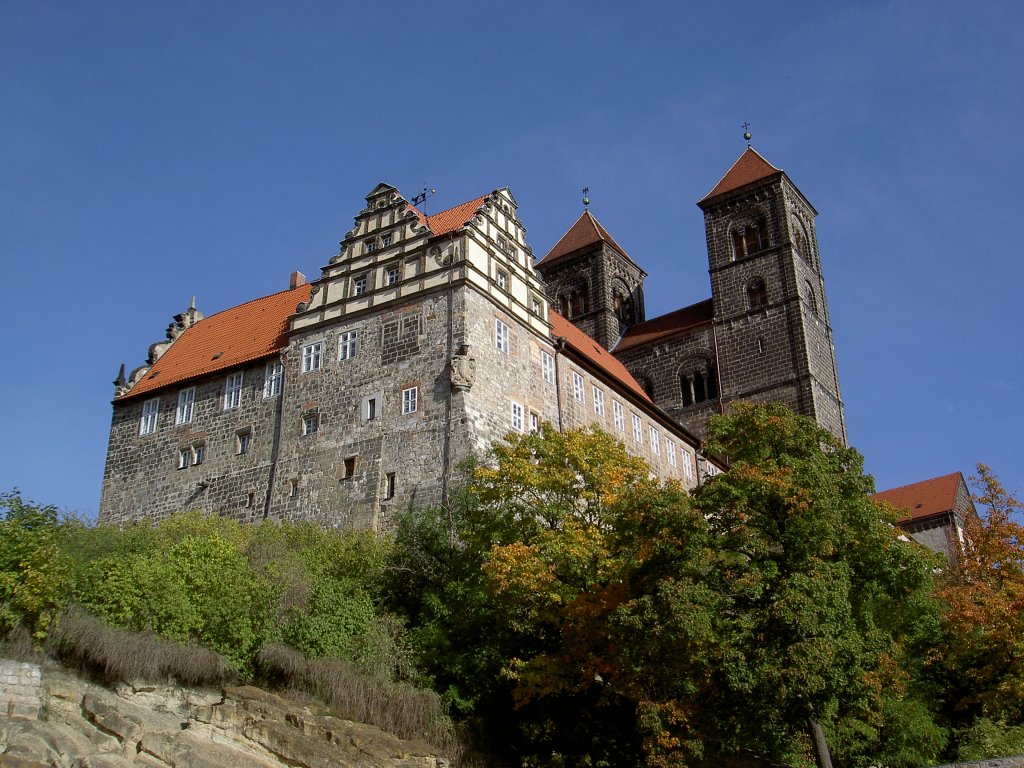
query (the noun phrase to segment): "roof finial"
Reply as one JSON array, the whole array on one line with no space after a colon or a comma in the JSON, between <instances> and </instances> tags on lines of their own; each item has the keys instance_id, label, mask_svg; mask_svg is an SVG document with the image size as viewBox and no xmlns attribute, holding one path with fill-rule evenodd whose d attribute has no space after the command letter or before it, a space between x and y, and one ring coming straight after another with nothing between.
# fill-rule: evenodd
<instances>
[{"instance_id":1,"label":"roof finial","mask_svg":"<svg viewBox=\"0 0 1024 768\"><path fill-rule=\"evenodd\" d=\"M196 296L192 294L191 301L189 306L189 310L193 310L193 312L196 308Z\"/></svg>"},{"instance_id":2,"label":"roof finial","mask_svg":"<svg viewBox=\"0 0 1024 768\"><path fill-rule=\"evenodd\" d=\"M582 191L583 193L583 197L582 201L586 211L590 203L590 200L588 196L589 191L589 187L584 187Z\"/></svg>"},{"instance_id":3,"label":"roof finial","mask_svg":"<svg viewBox=\"0 0 1024 768\"><path fill-rule=\"evenodd\" d=\"M743 138L747 141L748 148L750 146L750 142L752 137L749 131L750 123L745 121L741 126L744 130Z\"/></svg>"}]
</instances>

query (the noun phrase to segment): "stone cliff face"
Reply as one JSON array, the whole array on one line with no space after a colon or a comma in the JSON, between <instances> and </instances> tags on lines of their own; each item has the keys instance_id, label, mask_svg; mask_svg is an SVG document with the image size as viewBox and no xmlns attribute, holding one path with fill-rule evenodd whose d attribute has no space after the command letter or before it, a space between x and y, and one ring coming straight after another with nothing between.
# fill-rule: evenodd
<instances>
[{"instance_id":1,"label":"stone cliff face","mask_svg":"<svg viewBox=\"0 0 1024 768\"><path fill-rule=\"evenodd\" d=\"M120 768L131 766L163 768L443 768L450 763L425 744L402 740L376 728L313 712L310 708L249 685L204 691L165 686L123 685L111 691L63 672L3 661L0 674L15 669L0 681L0 695L7 703L0 713L0 768L34 768L53 765L62 768Z\"/></svg>"}]
</instances>

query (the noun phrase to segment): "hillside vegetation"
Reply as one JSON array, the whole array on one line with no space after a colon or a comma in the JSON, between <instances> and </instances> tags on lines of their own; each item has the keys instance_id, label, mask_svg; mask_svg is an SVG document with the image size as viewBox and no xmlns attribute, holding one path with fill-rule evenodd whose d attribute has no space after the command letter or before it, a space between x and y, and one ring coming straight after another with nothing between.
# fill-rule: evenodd
<instances>
[{"instance_id":1,"label":"hillside vegetation","mask_svg":"<svg viewBox=\"0 0 1024 768\"><path fill-rule=\"evenodd\" d=\"M710 450L731 460L731 469L691 493L649 477L648 468L603 432L515 434L494 448L493 460L469 470L464 492L446 508L408 514L391 537L298 524L246 525L193 512L121 529L83 523L9 493L0 497L0 631L11 650L41 649L106 681L153 677L191 684L255 681L308 691L335 706L340 715L438 744L462 743L462 763L537 766L687 766L758 756L775 764L814 765L813 726L823 729L837 766L909 766L1024 752L1024 555L1017 503L984 466L979 473L982 520L970 522L967 549L953 566L899 535L894 512L873 503L860 456L809 421L776 406L743 406L713 423Z\"/></svg>"}]
</instances>

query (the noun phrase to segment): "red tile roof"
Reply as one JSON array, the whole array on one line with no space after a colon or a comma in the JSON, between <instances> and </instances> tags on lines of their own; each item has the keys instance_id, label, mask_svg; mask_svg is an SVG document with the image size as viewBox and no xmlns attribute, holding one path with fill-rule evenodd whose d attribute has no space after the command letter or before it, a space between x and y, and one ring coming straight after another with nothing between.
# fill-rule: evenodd
<instances>
[{"instance_id":1,"label":"red tile roof","mask_svg":"<svg viewBox=\"0 0 1024 768\"><path fill-rule=\"evenodd\" d=\"M710 192L699 201L698 205L718 196L737 189L748 184L767 178L775 174L782 173L781 169L775 168L749 145L745 151Z\"/></svg>"},{"instance_id":2,"label":"red tile roof","mask_svg":"<svg viewBox=\"0 0 1024 768\"><path fill-rule=\"evenodd\" d=\"M955 472L947 475L914 483L874 494L873 498L884 501L899 509L909 511L910 515L900 520L915 520L952 511L956 505L957 493L963 478L960 472Z\"/></svg>"},{"instance_id":3,"label":"red tile roof","mask_svg":"<svg viewBox=\"0 0 1024 768\"><path fill-rule=\"evenodd\" d=\"M295 313L297 303L309 300L311 285L305 285L257 299L207 317L185 330L172 344L146 374L122 399L144 394L180 382L234 367L276 354L286 347L289 318Z\"/></svg>"},{"instance_id":4,"label":"red tile roof","mask_svg":"<svg viewBox=\"0 0 1024 768\"><path fill-rule=\"evenodd\" d=\"M613 352L618 353L634 347L650 343L700 325L708 323L713 319L713 302L711 298L630 327L616 345Z\"/></svg>"},{"instance_id":5,"label":"red tile roof","mask_svg":"<svg viewBox=\"0 0 1024 768\"><path fill-rule=\"evenodd\" d=\"M430 216L425 215L410 203L408 208L417 215L421 224L427 227L434 236L444 235L458 230L475 216L477 210L483 206L489 195L484 195Z\"/></svg>"},{"instance_id":6,"label":"red tile roof","mask_svg":"<svg viewBox=\"0 0 1024 768\"><path fill-rule=\"evenodd\" d=\"M596 367L623 385L644 400L651 402L648 395L623 365L597 342L557 312L549 310L549 318L555 337L563 337L571 348L580 354Z\"/></svg>"},{"instance_id":7,"label":"red tile roof","mask_svg":"<svg viewBox=\"0 0 1024 768\"><path fill-rule=\"evenodd\" d=\"M635 264L625 251L611 236L589 211L585 211L580 217L560 239L544 258L537 262L536 266L547 266L567 255L588 245L603 241L607 243L631 263Z\"/></svg>"}]
</instances>

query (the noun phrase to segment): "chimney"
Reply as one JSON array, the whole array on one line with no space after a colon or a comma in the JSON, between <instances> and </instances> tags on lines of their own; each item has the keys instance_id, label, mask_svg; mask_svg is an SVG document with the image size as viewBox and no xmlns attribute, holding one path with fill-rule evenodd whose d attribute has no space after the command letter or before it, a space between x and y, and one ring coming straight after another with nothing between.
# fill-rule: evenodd
<instances>
[{"instance_id":1,"label":"chimney","mask_svg":"<svg viewBox=\"0 0 1024 768\"><path fill-rule=\"evenodd\" d=\"M307 278L302 272L295 271L290 274L289 288L292 289L307 284Z\"/></svg>"}]
</instances>

